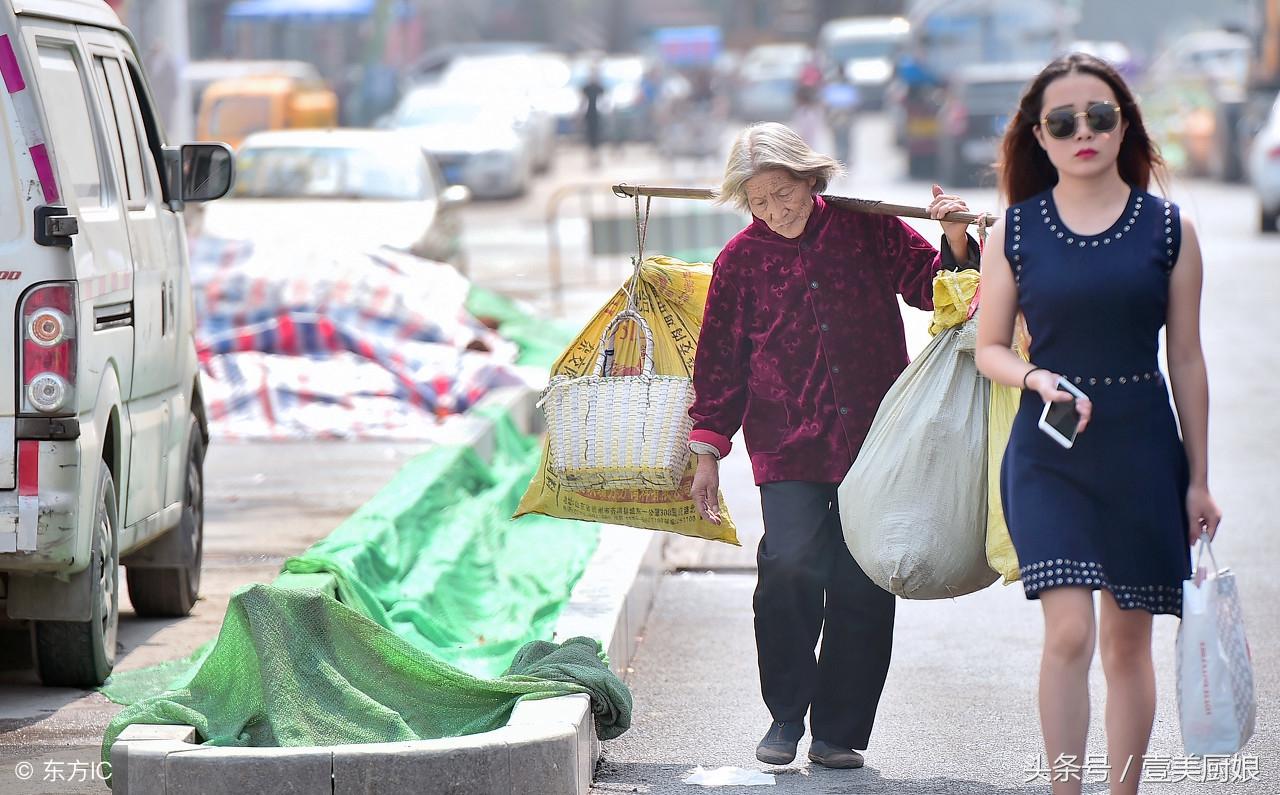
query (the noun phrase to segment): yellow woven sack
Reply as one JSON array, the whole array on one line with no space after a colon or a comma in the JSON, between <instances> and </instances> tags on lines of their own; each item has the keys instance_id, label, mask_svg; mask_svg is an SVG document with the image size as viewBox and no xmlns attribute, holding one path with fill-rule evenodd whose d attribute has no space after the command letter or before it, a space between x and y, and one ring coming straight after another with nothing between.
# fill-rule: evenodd
<instances>
[{"instance_id":1,"label":"yellow woven sack","mask_svg":"<svg viewBox=\"0 0 1280 795\"><path fill-rule=\"evenodd\" d=\"M515 513L516 517L531 513L663 531L739 545L735 526L729 517L723 495L720 499L722 524L715 525L701 518L689 495L697 460L692 455L679 488L672 491L630 489L573 491L563 488L547 465L548 449L545 441L541 463ZM642 263L636 293L636 307L653 331L655 374L691 377L712 269L709 264L692 264L664 256L648 256ZM552 367L551 376L581 377L594 371L602 335L610 321L628 305L626 290L619 290L588 324ZM617 375L639 374L643 347L636 323L619 325L610 373Z\"/></svg>"},{"instance_id":2,"label":"yellow woven sack","mask_svg":"<svg viewBox=\"0 0 1280 795\"><path fill-rule=\"evenodd\" d=\"M1019 564L1003 512L1000 490L1000 476L1001 464L1021 398L1021 391L1015 387L1007 387L993 382L988 419L988 519L986 545L988 565L1002 576L1004 584L1012 584L1020 579ZM1014 351L1026 361L1030 344L1023 317L1019 314Z\"/></svg>"}]
</instances>

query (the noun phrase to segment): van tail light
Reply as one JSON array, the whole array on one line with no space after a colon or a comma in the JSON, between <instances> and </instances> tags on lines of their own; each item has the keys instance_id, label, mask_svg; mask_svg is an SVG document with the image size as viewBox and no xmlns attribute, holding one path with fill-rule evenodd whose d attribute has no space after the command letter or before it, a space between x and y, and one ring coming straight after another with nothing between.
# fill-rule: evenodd
<instances>
[{"instance_id":1,"label":"van tail light","mask_svg":"<svg viewBox=\"0 0 1280 795\"><path fill-rule=\"evenodd\" d=\"M1268 159L1275 160L1280 160L1280 144L1272 147L1267 151L1267 155Z\"/></svg>"},{"instance_id":2,"label":"van tail light","mask_svg":"<svg viewBox=\"0 0 1280 795\"><path fill-rule=\"evenodd\" d=\"M21 341L21 389L19 397L23 413L47 415L75 414L76 408L76 305L74 283L54 283L41 285L28 292L22 300L18 336Z\"/></svg>"}]
</instances>

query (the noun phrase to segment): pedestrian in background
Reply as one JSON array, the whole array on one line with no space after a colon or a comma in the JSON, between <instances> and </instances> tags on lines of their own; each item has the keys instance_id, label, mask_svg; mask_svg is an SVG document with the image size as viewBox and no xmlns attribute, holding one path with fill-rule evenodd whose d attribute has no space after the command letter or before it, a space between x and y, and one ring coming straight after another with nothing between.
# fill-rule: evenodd
<instances>
[{"instance_id":1,"label":"pedestrian in background","mask_svg":"<svg viewBox=\"0 0 1280 795\"><path fill-rule=\"evenodd\" d=\"M860 98L857 88L848 77L843 69L838 66L833 70L832 78L827 80L822 89L822 101L826 114L826 120L831 132L834 144L833 151L836 158L849 170L853 168L856 149L855 128L856 116Z\"/></svg>"},{"instance_id":2,"label":"pedestrian in background","mask_svg":"<svg viewBox=\"0 0 1280 795\"><path fill-rule=\"evenodd\" d=\"M600 106L600 101L605 91L602 81L600 64L597 62L592 64L588 77L581 89L584 101L583 122L585 141L588 148L588 156L589 164L592 169L598 168L600 164L600 148L603 141L603 121Z\"/></svg>"},{"instance_id":3,"label":"pedestrian in background","mask_svg":"<svg viewBox=\"0 0 1280 795\"><path fill-rule=\"evenodd\" d=\"M1112 793L1136 793L1152 726L1156 698L1151 648L1153 614L1181 614L1182 581L1190 575L1189 547L1203 532L1213 536L1221 516L1208 488L1207 447L1208 387L1200 339L1201 255L1194 227L1175 204L1146 191L1163 165L1129 89L1110 65L1078 52L1050 63L1029 86L1002 142L999 184L1010 206L1002 223L994 228L983 258L977 363L991 380L1025 390L1002 464L1001 495L1027 598L1040 600L1046 628L1040 676L1041 722L1055 795L1079 794L1089 720L1088 674L1098 635L1107 684L1106 725ZM1037 426L1045 401L1070 402L1074 397L1058 386L1060 377L1084 392L1074 445L1066 450ZM1018 312L1023 312L1032 341L1029 365L1010 351ZM1182 432L1181 439L1158 362L1159 332L1166 326L1169 375ZM1095 630L1094 590L1101 590L1101 609Z\"/></svg>"},{"instance_id":4,"label":"pedestrian in background","mask_svg":"<svg viewBox=\"0 0 1280 795\"><path fill-rule=\"evenodd\" d=\"M830 205L819 195L841 170L835 159L814 151L794 130L774 122L750 126L738 135L728 158L719 199L751 212L754 221L728 243L715 261L695 363L692 447L698 459L691 495L701 515L718 524L719 459L730 452L731 439L741 426L761 496L765 531L757 553L758 583L754 597L755 626L762 696L774 720L757 749L757 759L772 765L792 762L808 716L813 737L808 759L830 768L861 767L890 662L896 597L873 584L849 554L840 524L836 493L866 436L879 403L909 361L898 295L918 309L932 310L932 279L939 268L977 259L977 246L962 223L945 223L941 253L898 218L860 213ZM935 219L967 208L964 202L935 185L928 213ZM821 633L823 646L817 660L813 654Z\"/></svg>"}]
</instances>

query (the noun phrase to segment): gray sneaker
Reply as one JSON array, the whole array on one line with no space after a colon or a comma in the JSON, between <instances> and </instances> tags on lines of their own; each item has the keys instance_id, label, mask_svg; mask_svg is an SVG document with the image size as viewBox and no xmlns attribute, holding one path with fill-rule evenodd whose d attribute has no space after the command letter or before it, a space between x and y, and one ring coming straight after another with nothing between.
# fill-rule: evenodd
<instances>
[{"instance_id":1,"label":"gray sneaker","mask_svg":"<svg viewBox=\"0 0 1280 795\"><path fill-rule=\"evenodd\" d=\"M813 762L828 768L839 769L854 769L864 767L864 757L858 751L849 749L816 739L812 741L807 757Z\"/></svg>"},{"instance_id":2,"label":"gray sneaker","mask_svg":"<svg viewBox=\"0 0 1280 795\"><path fill-rule=\"evenodd\" d=\"M756 756L758 760L766 764L775 765L785 765L790 763L795 759L798 742L804 734L804 723L800 721L789 722L775 721L757 747Z\"/></svg>"}]
</instances>

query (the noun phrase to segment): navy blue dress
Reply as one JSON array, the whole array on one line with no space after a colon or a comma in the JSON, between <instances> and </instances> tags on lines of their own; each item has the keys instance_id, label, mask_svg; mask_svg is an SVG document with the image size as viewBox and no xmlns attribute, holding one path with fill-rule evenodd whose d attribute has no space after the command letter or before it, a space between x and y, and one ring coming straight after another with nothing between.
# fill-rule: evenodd
<instances>
[{"instance_id":1,"label":"navy blue dress","mask_svg":"<svg viewBox=\"0 0 1280 795\"><path fill-rule=\"evenodd\" d=\"M1158 361L1158 334L1166 322L1170 274L1179 254L1180 225L1177 205L1134 188L1123 216L1103 234L1078 236L1061 222L1050 190L1012 207L1006 213L1005 251L1017 283L1018 299L1032 337L1031 362L1067 377L1093 401L1092 420L1071 449L1064 449L1037 427L1044 403L1035 391L1024 391L1001 469L1002 502L1027 598L1033 599L1046 589L1064 585L1109 590L1122 608L1181 615L1181 582L1191 574L1185 501L1189 467Z\"/></svg>"}]
</instances>

